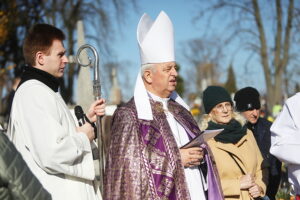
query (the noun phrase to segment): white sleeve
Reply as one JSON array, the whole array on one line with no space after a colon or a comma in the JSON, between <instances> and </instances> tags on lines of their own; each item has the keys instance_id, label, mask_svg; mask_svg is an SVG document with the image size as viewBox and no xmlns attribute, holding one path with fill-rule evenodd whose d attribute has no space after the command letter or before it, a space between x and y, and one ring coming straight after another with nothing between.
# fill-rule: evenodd
<instances>
[{"instance_id":1,"label":"white sleeve","mask_svg":"<svg viewBox=\"0 0 300 200\"><path fill-rule=\"evenodd\" d=\"M19 120L16 124L16 134L21 131L26 147L33 157L34 161L45 171L48 173L57 174L65 174L90 180L94 180L95 174L90 143L85 134L76 132L75 124L69 122L70 118L62 118L61 104L55 95L51 94L47 89L40 85L38 86L34 86L18 92L22 93L17 96L15 109L18 111L14 112Z\"/></svg>"},{"instance_id":2,"label":"white sleeve","mask_svg":"<svg viewBox=\"0 0 300 200\"><path fill-rule=\"evenodd\" d=\"M300 164L300 159L299 155L300 147L300 106L300 92L294 96L288 99L285 104L282 111L275 121L271 127L271 144L270 153L277 157L280 160L288 164Z\"/></svg>"}]
</instances>

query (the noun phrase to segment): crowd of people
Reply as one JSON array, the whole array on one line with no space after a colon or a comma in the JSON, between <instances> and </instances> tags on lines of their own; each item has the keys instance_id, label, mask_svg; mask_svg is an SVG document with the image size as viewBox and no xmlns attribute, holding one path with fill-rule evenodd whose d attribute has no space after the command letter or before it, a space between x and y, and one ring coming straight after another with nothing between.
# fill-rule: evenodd
<instances>
[{"instance_id":1,"label":"crowd of people","mask_svg":"<svg viewBox=\"0 0 300 200\"><path fill-rule=\"evenodd\" d=\"M95 171L93 149L95 134L93 123L100 116L105 115L105 99L99 99L92 103L86 115L88 123L77 125L72 114L60 95L58 78L62 77L68 60L63 43L65 36L61 30L49 24L36 24L29 31L24 42L23 49L24 59L27 64L13 95L7 132L1 132L0 143L1 154L0 163L0 199L12 199L97 200L102 199L113 200L117 199L128 200L160 199L177 200L250 200L254 199L275 200L281 178L282 161L288 166L290 182L296 198L300 198L299 169L300 160L297 156L300 118L298 113L300 109L299 93L288 99L273 124L261 116L261 101L259 92L253 87L242 88L234 94L234 99L222 86L209 86L200 94L205 112L200 121L196 121L190 111L189 107L175 91L177 73L174 51L174 33L172 21L163 10L154 21L146 13L141 17L137 29L137 39L140 52L141 63L134 90L134 96L126 103L118 107L112 118L109 147L105 160L104 187L101 193ZM206 140L204 130L219 130L216 136Z\"/></svg>"}]
</instances>

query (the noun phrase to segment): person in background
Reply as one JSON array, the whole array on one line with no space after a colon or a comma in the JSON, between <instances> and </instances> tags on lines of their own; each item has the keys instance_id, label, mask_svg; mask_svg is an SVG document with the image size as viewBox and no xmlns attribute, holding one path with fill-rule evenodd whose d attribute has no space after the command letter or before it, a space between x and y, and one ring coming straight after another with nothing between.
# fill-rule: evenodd
<instances>
[{"instance_id":1,"label":"person in background","mask_svg":"<svg viewBox=\"0 0 300 200\"><path fill-rule=\"evenodd\" d=\"M44 189L42 185L39 181L33 174L23 159L20 153L18 152L13 143L9 140L1 126L0 127L0 200L12 200L10 199L18 200L52 200L51 195Z\"/></svg>"},{"instance_id":2,"label":"person in background","mask_svg":"<svg viewBox=\"0 0 300 200\"><path fill-rule=\"evenodd\" d=\"M206 113L200 123L200 129L203 130L224 129L221 133L208 141L208 144L214 156L216 164L218 170L225 199L233 199L248 200L265 196L267 177L267 169L263 161L263 159L252 132L248 130L243 117L237 113L233 111L233 103L229 94L223 87L217 86L208 86L203 92L203 104Z\"/></svg>"},{"instance_id":3,"label":"person in background","mask_svg":"<svg viewBox=\"0 0 300 200\"><path fill-rule=\"evenodd\" d=\"M6 103L6 105L7 103L6 108L4 112L4 116L5 116L7 122L8 122L11 110L11 108L13 100L15 93L16 90L19 84L21 79L20 76L17 76L13 78L12 82L12 86L11 90L8 95L7 98Z\"/></svg>"},{"instance_id":4,"label":"person in background","mask_svg":"<svg viewBox=\"0 0 300 200\"><path fill-rule=\"evenodd\" d=\"M270 153L286 164L288 173L288 179L291 184L292 188L292 194L295 195L297 200L300 200L300 159L299 155L300 147L300 93L296 93L295 95L287 99L280 114L276 118L271 127L271 144Z\"/></svg>"},{"instance_id":5,"label":"person in background","mask_svg":"<svg viewBox=\"0 0 300 200\"><path fill-rule=\"evenodd\" d=\"M138 75L135 87L134 96L130 101L117 108L112 119L111 140L105 172L105 178L104 199L114 200L119 199L127 200L154 199L179 200L199 200L212 199L219 200L223 199L217 177L205 146L183 149L179 148L201 133L188 107L175 91L177 74L174 53L173 26L171 21L165 12L161 12L154 22L146 13L142 17L138 25L137 34L140 50L142 67ZM205 160L203 164L208 166L207 184L199 165ZM208 186L208 197L205 196Z\"/></svg>"},{"instance_id":6,"label":"person in background","mask_svg":"<svg viewBox=\"0 0 300 200\"><path fill-rule=\"evenodd\" d=\"M94 188L95 173L95 169L92 156L91 143L95 137L94 133L94 129L91 124L86 123L80 127L76 127L74 119L69 109L59 93L59 83L58 79L63 77L66 65L68 61L63 43L65 36L61 30L49 24L36 24L29 31L25 39L23 46L23 52L25 61L28 65L21 76L21 80L15 94L12 106L7 133L23 157L29 167L52 197L55 200L97 200L102 198L98 188ZM86 115L92 123L96 121L96 116L100 116L104 115L105 103L103 98L92 103Z\"/></svg>"},{"instance_id":7,"label":"person in background","mask_svg":"<svg viewBox=\"0 0 300 200\"><path fill-rule=\"evenodd\" d=\"M269 200L274 200L280 184L281 176L281 163L274 155L270 154L271 140L271 136L270 127L273 124L266 119L260 117L261 108L259 91L252 87L246 87L241 89L235 93L234 100L236 104L236 110L242 114L246 118L247 122L247 128L253 132L255 138L259 148L264 158L267 162L269 167L269 176L267 189L265 194L271 199Z\"/></svg>"}]
</instances>

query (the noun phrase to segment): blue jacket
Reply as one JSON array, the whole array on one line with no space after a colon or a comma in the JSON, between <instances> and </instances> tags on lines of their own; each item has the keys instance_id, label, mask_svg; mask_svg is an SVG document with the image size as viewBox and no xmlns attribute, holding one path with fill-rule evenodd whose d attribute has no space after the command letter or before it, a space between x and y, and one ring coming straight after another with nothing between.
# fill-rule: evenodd
<instances>
[{"instance_id":1,"label":"blue jacket","mask_svg":"<svg viewBox=\"0 0 300 200\"><path fill-rule=\"evenodd\" d=\"M269 177L267 189L266 194L270 199L271 200L275 200L275 196L278 190L281 178L281 163L276 157L271 154L270 155L271 137L270 126L271 128L272 123L267 120L263 118L259 118L256 124L251 124L248 122L247 126L253 133L259 148L264 158L267 162L269 166Z\"/></svg>"}]
</instances>

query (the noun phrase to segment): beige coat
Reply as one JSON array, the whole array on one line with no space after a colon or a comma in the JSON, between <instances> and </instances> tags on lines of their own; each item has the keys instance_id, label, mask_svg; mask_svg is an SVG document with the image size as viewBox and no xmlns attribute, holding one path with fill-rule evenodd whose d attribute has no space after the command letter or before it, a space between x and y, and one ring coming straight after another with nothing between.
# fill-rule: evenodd
<instances>
[{"instance_id":1,"label":"beige coat","mask_svg":"<svg viewBox=\"0 0 300 200\"><path fill-rule=\"evenodd\" d=\"M243 174L242 169L246 173L250 173L254 175L256 179L257 184L262 187L264 194L266 189L267 169L264 163L263 164L263 159L256 142L252 133L249 129L246 135L236 144L218 142L213 139L209 140L208 143L214 156L216 164L219 174L222 188L225 200L235 199L234 200L240 199L241 200L248 200L252 199L249 194L248 190L240 190L240 183L239 179ZM235 162L230 154L231 153L237 162Z\"/></svg>"}]
</instances>

